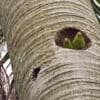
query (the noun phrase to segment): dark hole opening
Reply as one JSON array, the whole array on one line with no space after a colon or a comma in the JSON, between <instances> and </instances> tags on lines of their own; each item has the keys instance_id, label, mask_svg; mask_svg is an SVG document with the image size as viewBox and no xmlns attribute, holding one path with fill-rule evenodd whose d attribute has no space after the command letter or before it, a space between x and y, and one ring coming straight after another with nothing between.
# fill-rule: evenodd
<instances>
[{"instance_id":1,"label":"dark hole opening","mask_svg":"<svg viewBox=\"0 0 100 100\"><path fill-rule=\"evenodd\" d=\"M90 39L86 36L86 34L81 31L81 30L73 28L65 28L57 32L57 34L55 38L55 41L56 45L64 48L63 44L65 37L69 38L71 41L71 43L74 38L77 32L82 32L82 34L86 43L86 45L84 49L88 49L86 48L90 47L91 43Z\"/></svg>"}]
</instances>

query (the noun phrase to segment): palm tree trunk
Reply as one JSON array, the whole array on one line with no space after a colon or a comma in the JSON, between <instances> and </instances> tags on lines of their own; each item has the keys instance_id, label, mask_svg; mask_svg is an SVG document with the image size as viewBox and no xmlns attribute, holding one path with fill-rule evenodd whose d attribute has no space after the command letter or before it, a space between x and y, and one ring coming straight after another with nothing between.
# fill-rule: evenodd
<instances>
[{"instance_id":1,"label":"palm tree trunk","mask_svg":"<svg viewBox=\"0 0 100 100\"><path fill-rule=\"evenodd\" d=\"M100 98L100 62L99 64L100 58L99 54L100 50L100 40L99 32L100 34L99 26L91 5L90 0L0 0L0 21L3 31L5 34L12 63L16 82L16 88L19 96L19 100L99 100ZM84 50L79 50L67 49L57 46L55 42L55 37L58 31L70 27L80 30L86 34L91 41L91 46Z\"/></svg>"}]
</instances>

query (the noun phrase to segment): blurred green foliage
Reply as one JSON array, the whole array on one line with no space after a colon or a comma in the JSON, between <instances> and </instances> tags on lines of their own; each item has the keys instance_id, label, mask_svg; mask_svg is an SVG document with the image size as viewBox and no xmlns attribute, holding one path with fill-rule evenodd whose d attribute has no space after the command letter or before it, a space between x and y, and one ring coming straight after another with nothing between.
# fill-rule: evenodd
<instances>
[{"instance_id":1,"label":"blurred green foliage","mask_svg":"<svg viewBox=\"0 0 100 100\"><path fill-rule=\"evenodd\" d=\"M95 0L99 3L100 3L100 0Z\"/></svg>"}]
</instances>

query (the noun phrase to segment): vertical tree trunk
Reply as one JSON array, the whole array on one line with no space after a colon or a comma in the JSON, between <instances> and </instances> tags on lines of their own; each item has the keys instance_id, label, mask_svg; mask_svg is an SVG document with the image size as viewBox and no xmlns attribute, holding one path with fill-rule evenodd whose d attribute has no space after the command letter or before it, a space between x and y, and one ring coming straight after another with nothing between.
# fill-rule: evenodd
<instances>
[{"instance_id":1,"label":"vertical tree trunk","mask_svg":"<svg viewBox=\"0 0 100 100\"><path fill-rule=\"evenodd\" d=\"M5 34L11 59L13 65L13 69L16 81L16 86L19 97L19 100L99 100L100 98L100 55L99 56L100 48L100 38L99 34L100 32L97 21L91 6L90 0L0 0L0 22L2 26L3 31ZM81 30L83 32L84 32L91 41L91 46L84 50L77 50L65 49L56 45L55 42L55 37L58 31L64 28L67 28L70 27Z\"/></svg>"}]
</instances>

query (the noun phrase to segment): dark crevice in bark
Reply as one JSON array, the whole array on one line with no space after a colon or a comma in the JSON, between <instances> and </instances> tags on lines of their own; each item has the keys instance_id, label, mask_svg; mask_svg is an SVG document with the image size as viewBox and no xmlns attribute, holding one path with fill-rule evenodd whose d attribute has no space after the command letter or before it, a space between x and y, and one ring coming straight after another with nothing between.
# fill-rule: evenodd
<instances>
[{"instance_id":1,"label":"dark crevice in bark","mask_svg":"<svg viewBox=\"0 0 100 100\"><path fill-rule=\"evenodd\" d=\"M38 76L39 73L41 69L40 67L36 67L38 68L34 68L32 74L32 78L35 80Z\"/></svg>"}]
</instances>

